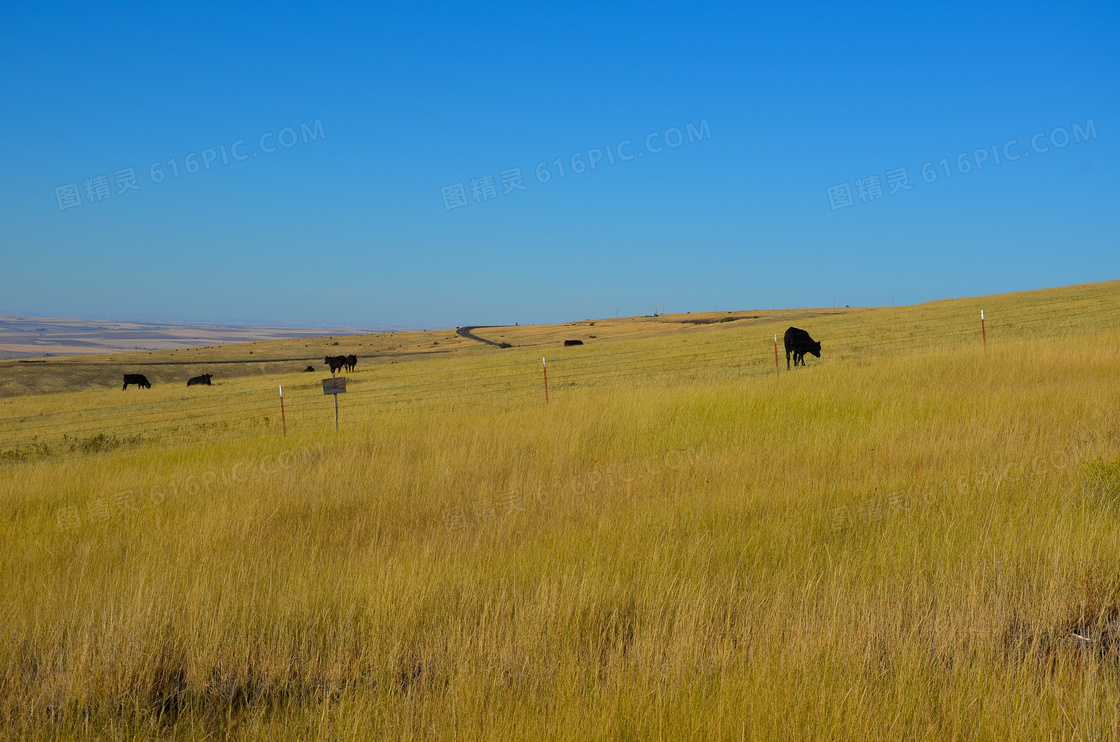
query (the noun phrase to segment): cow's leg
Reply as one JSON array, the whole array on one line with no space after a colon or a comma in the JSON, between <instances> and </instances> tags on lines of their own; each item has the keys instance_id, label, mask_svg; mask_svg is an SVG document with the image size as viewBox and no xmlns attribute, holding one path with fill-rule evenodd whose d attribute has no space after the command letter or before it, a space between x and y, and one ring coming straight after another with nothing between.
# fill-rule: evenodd
<instances>
[{"instance_id":1,"label":"cow's leg","mask_svg":"<svg viewBox=\"0 0 1120 742\"><path fill-rule=\"evenodd\" d=\"M790 361L791 351L787 349L786 353L787 357L787 370L791 369Z\"/></svg>"}]
</instances>

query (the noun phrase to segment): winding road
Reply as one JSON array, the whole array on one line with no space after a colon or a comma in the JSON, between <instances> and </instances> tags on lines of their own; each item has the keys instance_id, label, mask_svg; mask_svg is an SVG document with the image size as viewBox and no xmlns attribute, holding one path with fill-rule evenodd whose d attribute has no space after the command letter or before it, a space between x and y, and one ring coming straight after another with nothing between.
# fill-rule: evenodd
<instances>
[{"instance_id":1,"label":"winding road","mask_svg":"<svg viewBox=\"0 0 1120 742\"><path fill-rule=\"evenodd\" d=\"M491 327L503 327L501 326L465 326L463 327L457 328L456 332L459 336L498 347L502 347L500 343L483 338L473 334L473 330Z\"/></svg>"}]
</instances>

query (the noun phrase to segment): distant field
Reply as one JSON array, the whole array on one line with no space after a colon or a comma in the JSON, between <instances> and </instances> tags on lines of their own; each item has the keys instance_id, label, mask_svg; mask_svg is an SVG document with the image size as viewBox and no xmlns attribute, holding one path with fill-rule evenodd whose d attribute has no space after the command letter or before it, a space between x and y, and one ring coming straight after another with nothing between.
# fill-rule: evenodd
<instances>
[{"instance_id":1,"label":"distant field","mask_svg":"<svg viewBox=\"0 0 1120 742\"><path fill-rule=\"evenodd\" d=\"M891 308L705 313L476 330L480 336L514 346L503 350L442 331L280 340L0 365L0 737L171 739L1102 739L1120 735L1120 282ZM774 338L792 324L808 330L824 347L805 369L775 371ZM333 401L321 393L324 355L357 354L335 427ZM124 372L147 374L153 389L119 388ZM213 372L214 387L185 387L187 377Z\"/></svg>"},{"instance_id":2,"label":"distant field","mask_svg":"<svg viewBox=\"0 0 1120 742\"><path fill-rule=\"evenodd\" d=\"M81 319L37 318L16 317L0 315L0 360L174 349L208 345L321 335L324 331L302 328L266 327L248 327L232 325L206 325L177 323L127 322ZM353 334L357 330L348 330L346 334Z\"/></svg>"}]
</instances>

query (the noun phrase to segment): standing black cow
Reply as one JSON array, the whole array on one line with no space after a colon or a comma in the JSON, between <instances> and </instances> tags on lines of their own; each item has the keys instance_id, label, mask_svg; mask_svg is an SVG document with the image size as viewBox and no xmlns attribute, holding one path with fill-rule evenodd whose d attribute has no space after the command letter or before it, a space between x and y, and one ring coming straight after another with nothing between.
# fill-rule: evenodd
<instances>
[{"instance_id":1,"label":"standing black cow","mask_svg":"<svg viewBox=\"0 0 1120 742\"><path fill-rule=\"evenodd\" d=\"M793 327L789 327L784 334L784 341L787 358L787 371L790 367L790 358L791 352L793 357L793 365L804 365L804 354L809 353L820 359L821 343L813 340L806 331Z\"/></svg>"},{"instance_id":2,"label":"standing black cow","mask_svg":"<svg viewBox=\"0 0 1120 742\"><path fill-rule=\"evenodd\" d=\"M349 355L345 357L346 363L346 371L353 372L358 360L355 355Z\"/></svg>"},{"instance_id":3,"label":"standing black cow","mask_svg":"<svg viewBox=\"0 0 1120 742\"><path fill-rule=\"evenodd\" d=\"M341 369L346 365L346 356L329 356L325 358L325 364L329 365L332 374Z\"/></svg>"},{"instance_id":4,"label":"standing black cow","mask_svg":"<svg viewBox=\"0 0 1120 742\"><path fill-rule=\"evenodd\" d=\"M139 387L144 388L151 388L151 384L144 375L138 374L124 374L123 379L124 383L121 390L126 390L129 384L135 384Z\"/></svg>"},{"instance_id":5,"label":"standing black cow","mask_svg":"<svg viewBox=\"0 0 1120 742\"><path fill-rule=\"evenodd\" d=\"M200 385L211 385L212 374L204 374L199 376L193 377L188 380L187 386Z\"/></svg>"}]
</instances>

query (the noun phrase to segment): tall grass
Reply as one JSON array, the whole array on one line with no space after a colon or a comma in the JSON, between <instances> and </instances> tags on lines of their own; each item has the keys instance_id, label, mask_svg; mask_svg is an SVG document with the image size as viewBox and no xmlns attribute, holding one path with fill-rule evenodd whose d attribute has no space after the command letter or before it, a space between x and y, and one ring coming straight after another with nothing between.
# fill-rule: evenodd
<instances>
[{"instance_id":1,"label":"tall grass","mask_svg":"<svg viewBox=\"0 0 1120 742\"><path fill-rule=\"evenodd\" d=\"M868 739L1102 739L1120 733L1120 386L1120 333L1114 323L1068 322L1059 333L993 342L986 350L974 341L825 359L780 377L692 370L560 388L549 405L492 392L468 404L348 406L342 434L334 435L329 416L304 419L282 438L274 426L240 425L235 413L199 437L171 434L106 448L60 447L0 464L0 730L24 738L445 739ZM672 338L629 339L652 357L676 353ZM61 398L18 401L49 411Z\"/></svg>"}]
</instances>

